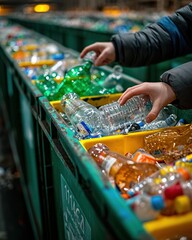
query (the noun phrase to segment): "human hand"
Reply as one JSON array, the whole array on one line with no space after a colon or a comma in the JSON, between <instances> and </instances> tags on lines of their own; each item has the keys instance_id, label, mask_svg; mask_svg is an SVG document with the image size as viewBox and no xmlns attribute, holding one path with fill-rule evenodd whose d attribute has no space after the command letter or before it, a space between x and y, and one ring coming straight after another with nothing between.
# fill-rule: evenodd
<instances>
[{"instance_id":1,"label":"human hand","mask_svg":"<svg viewBox=\"0 0 192 240\"><path fill-rule=\"evenodd\" d=\"M114 61L115 61L115 49L113 43L109 42L99 42L92 44L84 48L80 54L80 57L83 58L88 52L93 51L94 51L96 55L95 56L94 65L96 66L100 66L108 64Z\"/></svg>"},{"instance_id":2,"label":"human hand","mask_svg":"<svg viewBox=\"0 0 192 240\"><path fill-rule=\"evenodd\" d=\"M162 108L166 106L177 98L175 94L171 87L167 84L163 82L145 82L129 88L123 93L119 99L120 106L121 105L125 104L126 101L132 97L140 94L147 95L152 103L152 108L151 110L146 117L146 122L149 123L155 119L158 115Z\"/></svg>"}]
</instances>

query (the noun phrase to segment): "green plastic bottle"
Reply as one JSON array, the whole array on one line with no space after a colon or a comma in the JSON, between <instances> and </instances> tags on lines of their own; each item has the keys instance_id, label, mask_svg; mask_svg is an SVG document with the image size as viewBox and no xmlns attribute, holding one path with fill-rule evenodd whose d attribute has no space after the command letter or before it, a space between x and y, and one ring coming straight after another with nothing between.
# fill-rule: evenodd
<instances>
[{"instance_id":1,"label":"green plastic bottle","mask_svg":"<svg viewBox=\"0 0 192 240\"><path fill-rule=\"evenodd\" d=\"M46 91L44 91L44 95L48 98L49 101L52 101L61 100L64 94L66 94L74 92L80 96L86 96L101 95L106 94L117 93L118 92L115 87L111 88L107 88L98 84L97 82L92 80L92 70L94 54L91 51L86 57L85 55L84 61L83 63L73 67L67 71L62 82L55 87L52 87L52 85L49 87L46 86Z\"/></svg>"},{"instance_id":2,"label":"green plastic bottle","mask_svg":"<svg viewBox=\"0 0 192 240\"><path fill-rule=\"evenodd\" d=\"M78 94L82 95L90 83L91 81L91 74L90 70L93 64L94 63L90 60L87 60L82 64L75 66L68 70L64 77L64 79L54 90L50 89L44 92L44 95L51 101L57 100L61 100L64 94L72 92L76 92Z\"/></svg>"},{"instance_id":3,"label":"green plastic bottle","mask_svg":"<svg viewBox=\"0 0 192 240\"><path fill-rule=\"evenodd\" d=\"M44 95L45 91L49 90L51 92L55 90L53 89L56 89L58 85L55 80L55 79L57 75L58 74L54 72L50 74L48 73L43 74L39 76L35 83L39 90L40 90Z\"/></svg>"}]
</instances>

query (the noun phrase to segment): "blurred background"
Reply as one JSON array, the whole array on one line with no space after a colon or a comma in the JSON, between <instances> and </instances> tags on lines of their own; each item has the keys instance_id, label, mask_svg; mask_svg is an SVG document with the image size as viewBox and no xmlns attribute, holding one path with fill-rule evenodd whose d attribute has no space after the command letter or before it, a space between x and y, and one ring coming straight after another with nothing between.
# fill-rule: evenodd
<instances>
[{"instance_id":1,"label":"blurred background","mask_svg":"<svg viewBox=\"0 0 192 240\"><path fill-rule=\"evenodd\" d=\"M67 11L71 10L82 11L88 10L101 11L111 11L111 13L117 11L135 10L138 11L144 10L159 11L172 11L190 2L191 1L175 0L118 0L74 0L66 1L62 0L48 1L49 0L44 1L18 0L0 0L0 15L5 15L15 11L29 13L55 11Z\"/></svg>"}]
</instances>

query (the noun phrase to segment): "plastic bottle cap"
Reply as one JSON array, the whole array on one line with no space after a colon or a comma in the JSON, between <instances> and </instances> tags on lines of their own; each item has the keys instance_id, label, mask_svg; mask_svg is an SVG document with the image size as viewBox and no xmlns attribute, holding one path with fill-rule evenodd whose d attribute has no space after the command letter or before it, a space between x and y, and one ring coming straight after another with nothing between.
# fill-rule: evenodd
<instances>
[{"instance_id":1,"label":"plastic bottle cap","mask_svg":"<svg viewBox=\"0 0 192 240\"><path fill-rule=\"evenodd\" d=\"M168 173L173 172L175 172L175 169L171 166L167 166L161 169L160 168L160 173L163 177L164 176Z\"/></svg>"},{"instance_id":2,"label":"plastic bottle cap","mask_svg":"<svg viewBox=\"0 0 192 240\"><path fill-rule=\"evenodd\" d=\"M191 211L192 205L191 207L191 202L189 197L185 195L181 196L179 196L175 199L174 204L176 213L180 214Z\"/></svg>"},{"instance_id":3,"label":"plastic bottle cap","mask_svg":"<svg viewBox=\"0 0 192 240\"><path fill-rule=\"evenodd\" d=\"M145 122L141 121L138 123L140 127L141 129L144 125L144 123Z\"/></svg>"},{"instance_id":4,"label":"plastic bottle cap","mask_svg":"<svg viewBox=\"0 0 192 240\"><path fill-rule=\"evenodd\" d=\"M132 159L134 160L132 161L143 163L147 163L154 164L156 163L156 159L151 155L146 153L140 152L139 151L135 153Z\"/></svg>"},{"instance_id":5,"label":"plastic bottle cap","mask_svg":"<svg viewBox=\"0 0 192 240\"><path fill-rule=\"evenodd\" d=\"M127 193L127 194L129 197L133 197L135 194L136 193L132 190L128 190Z\"/></svg>"},{"instance_id":6,"label":"plastic bottle cap","mask_svg":"<svg viewBox=\"0 0 192 240\"><path fill-rule=\"evenodd\" d=\"M182 177L184 180L189 180L191 177L189 171L187 169L180 167L182 168L178 168L177 171Z\"/></svg>"},{"instance_id":7,"label":"plastic bottle cap","mask_svg":"<svg viewBox=\"0 0 192 240\"><path fill-rule=\"evenodd\" d=\"M154 179L154 183L156 184L160 184L162 182L162 178L158 177Z\"/></svg>"},{"instance_id":8,"label":"plastic bottle cap","mask_svg":"<svg viewBox=\"0 0 192 240\"><path fill-rule=\"evenodd\" d=\"M169 187L167 187L164 191L164 196L168 199L174 200L177 196L183 195L183 190L181 185L179 184L181 183L178 183L173 185Z\"/></svg>"},{"instance_id":9,"label":"plastic bottle cap","mask_svg":"<svg viewBox=\"0 0 192 240\"><path fill-rule=\"evenodd\" d=\"M131 126L129 127L129 131L135 131L140 129L140 125L136 123L135 123L131 124Z\"/></svg>"},{"instance_id":10,"label":"plastic bottle cap","mask_svg":"<svg viewBox=\"0 0 192 240\"><path fill-rule=\"evenodd\" d=\"M154 195L156 196L152 196L151 199L151 204L153 208L153 209L158 210L160 210L164 208L165 206L164 200L162 196L160 195Z\"/></svg>"},{"instance_id":11,"label":"plastic bottle cap","mask_svg":"<svg viewBox=\"0 0 192 240\"><path fill-rule=\"evenodd\" d=\"M192 154L190 154L186 156L186 158L188 161L192 160Z\"/></svg>"},{"instance_id":12,"label":"plastic bottle cap","mask_svg":"<svg viewBox=\"0 0 192 240\"><path fill-rule=\"evenodd\" d=\"M64 54L62 53L58 53L56 54L52 54L52 59L55 60L63 60L64 58Z\"/></svg>"},{"instance_id":13,"label":"plastic bottle cap","mask_svg":"<svg viewBox=\"0 0 192 240\"><path fill-rule=\"evenodd\" d=\"M185 121L182 117L179 121L179 122L184 123L185 123Z\"/></svg>"}]
</instances>

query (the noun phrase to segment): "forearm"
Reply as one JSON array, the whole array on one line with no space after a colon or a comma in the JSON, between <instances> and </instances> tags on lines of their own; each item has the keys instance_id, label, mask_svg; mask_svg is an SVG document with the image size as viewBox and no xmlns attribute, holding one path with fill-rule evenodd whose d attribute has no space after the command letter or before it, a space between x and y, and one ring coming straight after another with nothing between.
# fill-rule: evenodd
<instances>
[{"instance_id":1,"label":"forearm","mask_svg":"<svg viewBox=\"0 0 192 240\"><path fill-rule=\"evenodd\" d=\"M115 47L116 51L116 59L121 65L128 66L134 66L132 67L139 66L148 65L159 61L171 57L171 52L173 52L172 43L168 33L162 29L159 25L154 24L141 31L134 33L124 33L112 36L112 41ZM161 46L166 46L166 48ZM169 51L166 50L169 49Z\"/></svg>"},{"instance_id":2,"label":"forearm","mask_svg":"<svg viewBox=\"0 0 192 240\"><path fill-rule=\"evenodd\" d=\"M177 100L173 102L174 105L179 108L184 109L192 109L192 62L187 62L189 63L183 64L181 65L168 71L167 71L161 75L160 80L170 85L175 93L176 94L176 98Z\"/></svg>"},{"instance_id":3,"label":"forearm","mask_svg":"<svg viewBox=\"0 0 192 240\"><path fill-rule=\"evenodd\" d=\"M112 36L112 41L115 47L116 53L116 60L121 64L125 66L142 66L151 64L166 60L172 58L184 55L192 52L192 32L191 28L192 24L192 14L191 5L187 5L187 6L179 10L171 16L162 18L155 23L147 27L143 30L136 33L124 33Z\"/></svg>"}]
</instances>

